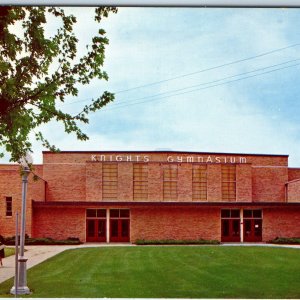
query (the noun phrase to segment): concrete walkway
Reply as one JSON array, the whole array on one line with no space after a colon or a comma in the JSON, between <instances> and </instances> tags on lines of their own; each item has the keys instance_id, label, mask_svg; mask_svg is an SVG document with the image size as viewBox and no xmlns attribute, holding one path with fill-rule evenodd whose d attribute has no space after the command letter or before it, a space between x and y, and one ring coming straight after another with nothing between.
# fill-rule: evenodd
<instances>
[{"instance_id":1,"label":"concrete walkway","mask_svg":"<svg viewBox=\"0 0 300 300\"><path fill-rule=\"evenodd\" d=\"M127 244L121 243L123 244L112 243L110 244L87 243L80 245L69 245L55 246L51 245L47 246L25 246L26 251L24 256L28 259L27 264L27 269L28 269L66 250L73 249L91 247L97 247L120 246L132 246L132 244ZM0 284L6 280L15 276L15 255L13 255L3 259L3 266L0 266Z\"/></svg>"},{"instance_id":2,"label":"concrete walkway","mask_svg":"<svg viewBox=\"0 0 300 300\"><path fill-rule=\"evenodd\" d=\"M25 257L28 258L27 265L28 269L66 250L73 249L91 247L98 247L127 246L136 246L128 243L124 244L125 243L111 243L107 244L103 243L86 243L81 245L51 246L27 246L24 248L28 251L25 252ZM0 266L0 283L10 278L14 277L15 267L15 255L3 259L3 267ZM295 248L300 249L300 245L281 245L275 244L253 243L226 243L219 246L247 246L270 247L282 247Z\"/></svg>"}]
</instances>

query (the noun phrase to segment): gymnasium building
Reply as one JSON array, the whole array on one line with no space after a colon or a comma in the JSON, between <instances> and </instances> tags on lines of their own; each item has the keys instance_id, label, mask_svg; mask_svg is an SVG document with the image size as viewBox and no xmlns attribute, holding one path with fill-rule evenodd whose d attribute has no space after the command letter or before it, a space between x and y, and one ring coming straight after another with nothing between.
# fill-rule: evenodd
<instances>
[{"instance_id":1,"label":"gymnasium building","mask_svg":"<svg viewBox=\"0 0 300 300\"><path fill-rule=\"evenodd\" d=\"M300 168L288 168L288 155L213 153L165 151L119 151L97 152L65 151L54 153L46 151L43 155L43 164L34 166L33 172L38 176L38 180L33 180L33 173L29 177L27 205L26 233L32 237L50 237L55 239L78 238L83 242L134 242L138 239L154 240L171 239L189 240L198 239L212 239L224 242L265 242L276 237L300 237ZM1 164L0 169L0 235L5 236L15 236L15 213L21 211L21 187L20 166L11 164Z\"/></svg>"}]
</instances>

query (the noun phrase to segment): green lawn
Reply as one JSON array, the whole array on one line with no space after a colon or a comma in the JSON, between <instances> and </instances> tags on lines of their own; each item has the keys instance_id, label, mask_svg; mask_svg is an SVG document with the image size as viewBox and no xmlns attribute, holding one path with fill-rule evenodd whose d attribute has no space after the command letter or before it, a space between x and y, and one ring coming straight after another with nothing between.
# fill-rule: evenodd
<instances>
[{"instance_id":1,"label":"green lawn","mask_svg":"<svg viewBox=\"0 0 300 300\"><path fill-rule=\"evenodd\" d=\"M86 248L66 251L29 270L28 275L28 287L34 291L30 297L110 297L169 298L173 297L182 298L300 298L300 249L295 249L260 247L231 247L209 246L182 246L142 247L118 247ZM0 284L0 297L6 297L13 284L12 279Z\"/></svg>"},{"instance_id":2,"label":"green lawn","mask_svg":"<svg viewBox=\"0 0 300 300\"><path fill-rule=\"evenodd\" d=\"M7 257L15 254L15 248L11 247L7 247L4 249L5 253L5 257Z\"/></svg>"}]
</instances>

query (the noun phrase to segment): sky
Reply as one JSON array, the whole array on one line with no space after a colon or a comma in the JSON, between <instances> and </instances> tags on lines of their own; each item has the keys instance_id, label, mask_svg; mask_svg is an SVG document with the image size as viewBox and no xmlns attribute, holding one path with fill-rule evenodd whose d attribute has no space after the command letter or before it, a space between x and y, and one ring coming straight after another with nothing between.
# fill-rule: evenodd
<instances>
[{"instance_id":1,"label":"sky","mask_svg":"<svg viewBox=\"0 0 300 300\"><path fill-rule=\"evenodd\" d=\"M70 97L60 107L67 112L76 113L92 98L96 98L106 90L115 93L115 101L99 111L91 115L89 124L80 126L90 138L87 142L77 141L75 136L65 133L62 126L54 122L42 127L45 136L61 150L82 150L86 151L119 150L160 150L237 153L289 154L289 167L300 167L300 100L300 9L234 8L171 8L121 7L117 14L112 14L100 24L106 31L110 42L106 49L104 69L109 75L108 82L95 80L88 86L80 86L78 98ZM68 7L64 11L74 14L78 20L75 31L79 41L79 54L85 52L85 46L97 32L99 25L93 21L94 8L78 7ZM34 163L42 163L42 146L32 137ZM50 36L57 25L54 20L49 20L46 31ZM3 161L9 160L7 155Z\"/></svg>"}]
</instances>

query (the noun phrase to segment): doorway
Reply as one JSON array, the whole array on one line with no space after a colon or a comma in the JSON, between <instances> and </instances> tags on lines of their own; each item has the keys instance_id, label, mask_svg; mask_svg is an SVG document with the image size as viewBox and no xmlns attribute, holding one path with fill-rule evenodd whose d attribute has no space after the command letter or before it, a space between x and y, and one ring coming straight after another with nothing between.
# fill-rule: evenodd
<instances>
[{"instance_id":1,"label":"doorway","mask_svg":"<svg viewBox=\"0 0 300 300\"><path fill-rule=\"evenodd\" d=\"M106 242L106 210L104 209L87 209L86 214L86 241L89 242Z\"/></svg>"},{"instance_id":2,"label":"doorway","mask_svg":"<svg viewBox=\"0 0 300 300\"><path fill-rule=\"evenodd\" d=\"M262 211L260 210L250 210L246 209L243 211L244 227L244 241L247 242L261 242L262 240Z\"/></svg>"},{"instance_id":3,"label":"doorway","mask_svg":"<svg viewBox=\"0 0 300 300\"><path fill-rule=\"evenodd\" d=\"M222 209L221 212L221 241L224 242L240 242L241 238L240 225L240 210L238 209Z\"/></svg>"},{"instance_id":4,"label":"doorway","mask_svg":"<svg viewBox=\"0 0 300 300\"><path fill-rule=\"evenodd\" d=\"M130 240L130 216L129 209L111 209L110 212L110 241L113 242L129 242Z\"/></svg>"}]
</instances>

